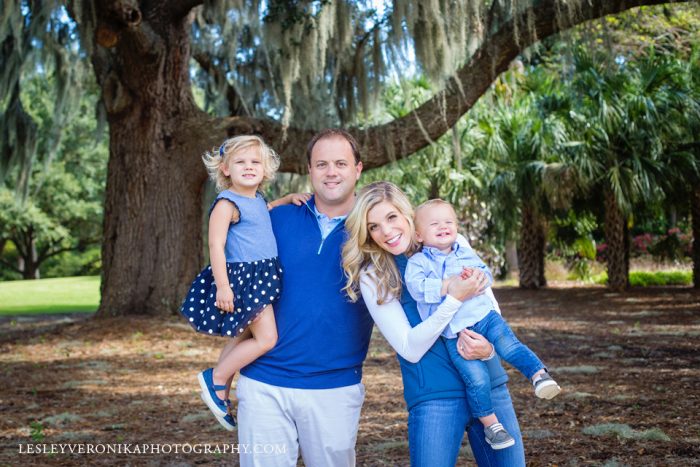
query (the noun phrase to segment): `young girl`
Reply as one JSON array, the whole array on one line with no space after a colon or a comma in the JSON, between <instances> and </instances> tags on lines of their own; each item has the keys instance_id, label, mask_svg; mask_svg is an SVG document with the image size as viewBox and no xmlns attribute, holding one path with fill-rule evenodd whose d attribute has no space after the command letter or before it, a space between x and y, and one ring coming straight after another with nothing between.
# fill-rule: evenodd
<instances>
[{"instance_id":1,"label":"young girl","mask_svg":"<svg viewBox=\"0 0 700 467\"><path fill-rule=\"evenodd\" d=\"M224 428L232 430L236 424L228 398L233 374L274 347L278 338L272 304L280 297L282 269L277 257L277 248L267 208L292 202L299 204L308 198L304 195L289 195L268 205L258 190L262 183L272 180L279 165L278 155L257 136L238 136L227 140L217 149L204 155L203 160L219 194L210 209L209 236L210 265L196 277L180 310L197 332L232 338L224 347L214 368L208 368L198 375L202 398Z\"/></svg>"}]
</instances>

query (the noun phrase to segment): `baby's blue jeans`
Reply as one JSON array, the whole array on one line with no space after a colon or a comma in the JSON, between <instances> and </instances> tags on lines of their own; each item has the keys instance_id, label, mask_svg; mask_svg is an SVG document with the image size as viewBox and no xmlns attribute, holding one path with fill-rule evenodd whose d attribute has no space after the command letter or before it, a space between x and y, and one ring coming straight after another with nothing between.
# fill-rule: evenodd
<instances>
[{"instance_id":1,"label":"baby's blue jeans","mask_svg":"<svg viewBox=\"0 0 700 467\"><path fill-rule=\"evenodd\" d=\"M498 312L491 311L488 315L468 329L480 334L493 344L497 354L504 360L512 365L530 380L535 373L545 367L538 357L525 345L519 341L509 326ZM450 339L443 338L452 361L467 386L467 399L473 415L477 417L483 417L495 413L491 399L491 387L490 376L485 362L478 360L466 360L457 351L458 338Z\"/></svg>"}]
</instances>

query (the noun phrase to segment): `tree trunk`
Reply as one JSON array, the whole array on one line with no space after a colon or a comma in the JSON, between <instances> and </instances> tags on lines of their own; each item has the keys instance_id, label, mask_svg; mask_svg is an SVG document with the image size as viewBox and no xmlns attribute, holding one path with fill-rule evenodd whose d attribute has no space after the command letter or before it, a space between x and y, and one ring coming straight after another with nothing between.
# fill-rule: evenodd
<instances>
[{"instance_id":1,"label":"tree trunk","mask_svg":"<svg viewBox=\"0 0 700 467\"><path fill-rule=\"evenodd\" d=\"M206 175L201 159L201 145L212 142L204 129L208 119L193 103L189 78L189 23L184 20L172 23L167 16L159 21L151 19L148 28L138 33L124 34L110 54L98 49L93 56L93 62L102 91L102 99L107 111L110 131L110 150L104 214L103 271L99 316L116 316L132 314L168 314L176 311L187 287L202 264L202 217L201 194Z\"/></svg>"},{"instance_id":2,"label":"tree trunk","mask_svg":"<svg viewBox=\"0 0 700 467\"><path fill-rule=\"evenodd\" d=\"M678 218L678 214L676 206L673 205L669 207L668 218L668 223L669 229L674 228L677 226Z\"/></svg>"},{"instance_id":3,"label":"tree trunk","mask_svg":"<svg viewBox=\"0 0 700 467\"><path fill-rule=\"evenodd\" d=\"M505 259L507 268L506 277L508 279L513 279L519 275L518 253L517 248L517 243L513 240L507 240L505 243Z\"/></svg>"},{"instance_id":4,"label":"tree trunk","mask_svg":"<svg viewBox=\"0 0 700 467\"><path fill-rule=\"evenodd\" d=\"M540 287L546 287L547 283L545 275L545 267L546 245L546 235L547 231L546 226L544 220L540 217L538 221L537 254L539 278L538 279Z\"/></svg>"},{"instance_id":5,"label":"tree trunk","mask_svg":"<svg viewBox=\"0 0 700 467\"><path fill-rule=\"evenodd\" d=\"M544 241L543 224L539 214L531 203L524 203L521 212L521 217L520 238L517 257L520 275L519 276L519 284L521 288L536 289L547 284L544 280Z\"/></svg>"},{"instance_id":6,"label":"tree trunk","mask_svg":"<svg viewBox=\"0 0 700 467\"><path fill-rule=\"evenodd\" d=\"M17 248L18 257L17 264L17 270L22 273L22 278L26 280L40 279L38 254L36 246L36 240L34 236L34 231L32 226L20 237L15 239L15 244Z\"/></svg>"},{"instance_id":7,"label":"tree trunk","mask_svg":"<svg viewBox=\"0 0 700 467\"><path fill-rule=\"evenodd\" d=\"M608 281L608 285L612 290L619 291L625 290L629 286L627 259L625 251L625 218L619 206L611 189L607 188L605 191L605 225L604 227L605 239L607 246L606 250Z\"/></svg>"},{"instance_id":8,"label":"tree trunk","mask_svg":"<svg viewBox=\"0 0 700 467\"><path fill-rule=\"evenodd\" d=\"M693 284L695 288L700 288L700 186L696 186L692 192L691 203L692 229L693 241L692 248L693 270Z\"/></svg>"},{"instance_id":9,"label":"tree trunk","mask_svg":"<svg viewBox=\"0 0 700 467\"><path fill-rule=\"evenodd\" d=\"M29 261L25 264L26 268L25 275L26 273L25 279L31 279L36 280L40 279L40 268L39 270L40 263L36 246L36 239L32 238L29 251L30 251Z\"/></svg>"}]
</instances>

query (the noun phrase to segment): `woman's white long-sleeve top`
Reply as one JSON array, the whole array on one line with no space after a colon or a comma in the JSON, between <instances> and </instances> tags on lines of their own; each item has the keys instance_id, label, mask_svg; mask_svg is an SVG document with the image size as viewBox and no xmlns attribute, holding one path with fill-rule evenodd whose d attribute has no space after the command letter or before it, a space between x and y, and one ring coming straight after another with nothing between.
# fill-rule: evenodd
<instances>
[{"instance_id":1,"label":"woman's white long-sleeve top","mask_svg":"<svg viewBox=\"0 0 700 467\"><path fill-rule=\"evenodd\" d=\"M399 300L394 297L388 299L381 305L377 305L377 287L369 272L365 271L361 274L360 283L360 290L366 305L378 328L389 343L401 357L412 363L418 362L433 345L462 303L454 297L448 295L432 316L412 328Z\"/></svg>"}]
</instances>

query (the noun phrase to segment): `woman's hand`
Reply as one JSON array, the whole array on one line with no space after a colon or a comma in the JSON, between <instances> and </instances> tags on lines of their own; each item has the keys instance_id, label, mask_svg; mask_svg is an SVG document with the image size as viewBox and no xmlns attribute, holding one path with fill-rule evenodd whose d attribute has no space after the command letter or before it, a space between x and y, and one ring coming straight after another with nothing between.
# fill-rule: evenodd
<instances>
[{"instance_id":1,"label":"woman's hand","mask_svg":"<svg viewBox=\"0 0 700 467\"><path fill-rule=\"evenodd\" d=\"M233 312L234 302L234 295L231 289L230 285L227 285L223 287L217 287L215 306L220 309L226 312Z\"/></svg>"},{"instance_id":2,"label":"woman's hand","mask_svg":"<svg viewBox=\"0 0 700 467\"><path fill-rule=\"evenodd\" d=\"M472 270L473 272L470 277L463 278L466 273L464 273L450 277L447 289L448 294L460 301L464 301L477 295L478 295L484 291L488 283L488 279L482 270Z\"/></svg>"},{"instance_id":3,"label":"woman's hand","mask_svg":"<svg viewBox=\"0 0 700 467\"><path fill-rule=\"evenodd\" d=\"M488 359L492 354L494 350L493 345L483 336L477 333L467 329L465 329L459 333L457 346L459 354L464 358L468 360L478 360Z\"/></svg>"}]
</instances>

